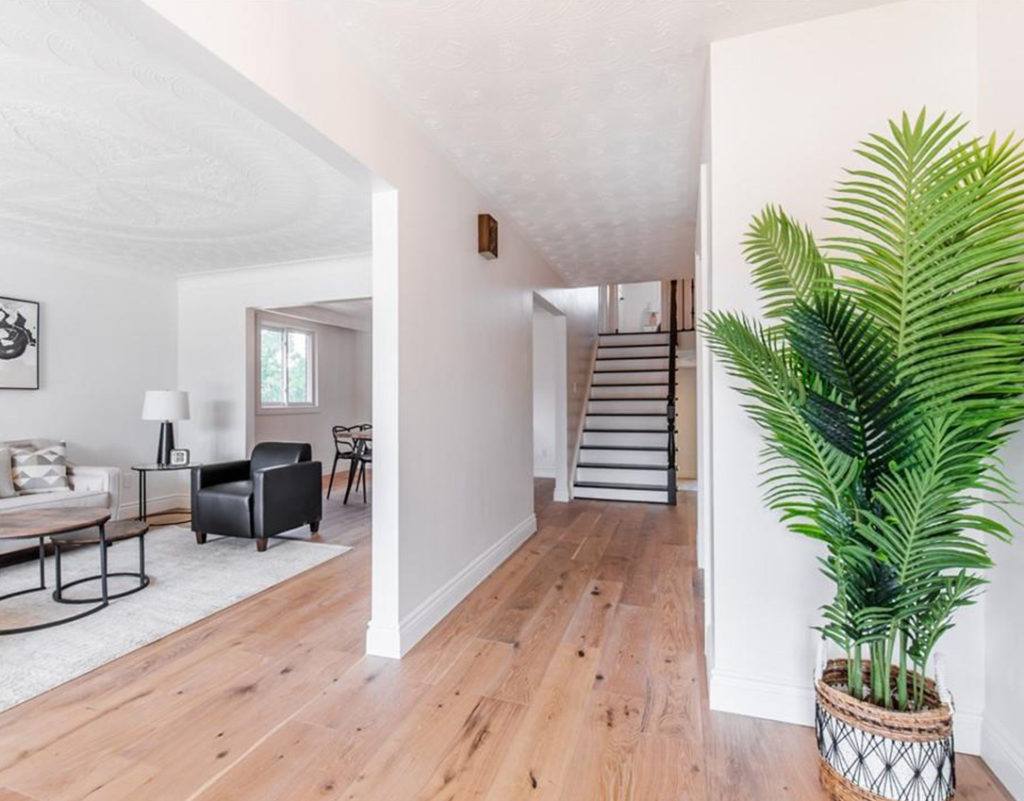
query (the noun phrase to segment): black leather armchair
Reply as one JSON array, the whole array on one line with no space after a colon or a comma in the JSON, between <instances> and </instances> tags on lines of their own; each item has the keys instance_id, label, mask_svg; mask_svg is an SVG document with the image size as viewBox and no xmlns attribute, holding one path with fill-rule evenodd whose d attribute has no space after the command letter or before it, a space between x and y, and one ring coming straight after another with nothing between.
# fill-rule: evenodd
<instances>
[{"instance_id":1,"label":"black leather armchair","mask_svg":"<svg viewBox=\"0 0 1024 801\"><path fill-rule=\"evenodd\" d=\"M191 476L192 528L199 544L205 543L208 534L213 534L256 539L258 551L265 551L269 537L308 524L312 533L317 533L322 516L321 463L311 461L311 445L303 443L267 442L255 446L250 459L193 467Z\"/></svg>"}]
</instances>

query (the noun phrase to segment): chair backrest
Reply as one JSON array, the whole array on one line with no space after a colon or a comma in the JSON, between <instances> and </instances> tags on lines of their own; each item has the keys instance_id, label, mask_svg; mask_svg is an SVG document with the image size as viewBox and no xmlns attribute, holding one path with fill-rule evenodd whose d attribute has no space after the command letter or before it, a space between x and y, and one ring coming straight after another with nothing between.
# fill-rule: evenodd
<instances>
[{"instance_id":1,"label":"chair backrest","mask_svg":"<svg viewBox=\"0 0 1024 801\"><path fill-rule=\"evenodd\" d=\"M264 442L256 445L252 452L250 468L252 477L261 469L302 462L311 461L312 457L311 445L307 443L285 442Z\"/></svg>"},{"instance_id":2,"label":"chair backrest","mask_svg":"<svg viewBox=\"0 0 1024 801\"><path fill-rule=\"evenodd\" d=\"M350 456L355 444L350 432L358 429L358 426L348 426L336 425L332 427L332 433L337 453L342 456L346 457Z\"/></svg>"}]
</instances>

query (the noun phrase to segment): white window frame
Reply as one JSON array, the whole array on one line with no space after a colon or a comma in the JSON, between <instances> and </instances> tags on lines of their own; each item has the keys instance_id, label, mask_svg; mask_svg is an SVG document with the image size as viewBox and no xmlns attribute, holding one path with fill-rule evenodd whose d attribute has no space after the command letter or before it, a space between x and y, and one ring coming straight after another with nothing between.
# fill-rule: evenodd
<instances>
[{"instance_id":1,"label":"white window frame","mask_svg":"<svg viewBox=\"0 0 1024 801\"><path fill-rule=\"evenodd\" d=\"M255 376L257 413L262 414L292 414L315 413L319 411L318 371L318 342L317 333L314 329L257 317L256 324L256 363ZM287 357L288 337L289 332L300 333L309 337L310 351L308 362L310 373L311 394L312 402L288 402L288 361ZM281 403L264 403L262 389L262 337L264 330L281 332L284 351L282 358L285 402Z\"/></svg>"}]
</instances>

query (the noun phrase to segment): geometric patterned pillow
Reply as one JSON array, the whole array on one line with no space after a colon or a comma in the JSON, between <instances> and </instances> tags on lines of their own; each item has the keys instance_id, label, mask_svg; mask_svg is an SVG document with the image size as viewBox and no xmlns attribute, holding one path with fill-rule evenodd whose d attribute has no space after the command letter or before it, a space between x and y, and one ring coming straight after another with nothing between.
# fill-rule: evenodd
<instances>
[{"instance_id":1,"label":"geometric patterned pillow","mask_svg":"<svg viewBox=\"0 0 1024 801\"><path fill-rule=\"evenodd\" d=\"M53 445L36 449L22 446L12 448L12 476L15 489L19 494L35 494L68 489L66 450L63 445Z\"/></svg>"}]
</instances>

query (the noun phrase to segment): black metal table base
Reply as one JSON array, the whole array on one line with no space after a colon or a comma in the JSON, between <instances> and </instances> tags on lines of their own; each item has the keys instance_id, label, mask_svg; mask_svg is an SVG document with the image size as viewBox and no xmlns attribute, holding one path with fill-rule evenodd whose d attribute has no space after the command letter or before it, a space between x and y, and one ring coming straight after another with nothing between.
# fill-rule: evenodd
<instances>
[{"instance_id":1,"label":"black metal table base","mask_svg":"<svg viewBox=\"0 0 1024 801\"><path fill-rule=\"evenodd\" d=\"M59 603L72 604L98 603L107 600L117 599L135 593L149 586L149 578L145 570L145 533L138 535L139 565L139 572L106 572L99 574L83 577L67 583L63 583L62 576L62 552L68 545L59 541L54 541L55 557L55 575L56 587L52 595L53 599ZM105 587L103 597L76 598L72 599L64 597L63 592L69 588L88 582L104 581L104 573L107 578L116 577L131 577L139 580L138 586L116 593L109 593ZM109 548L114 543L106 543ZM77 547L72 542L72 547Z\"/></svg>"},{"instance_id":2,"label":"black metal table base","mask_svg":"<svg viewBox=\"0 0 1024 801\"><path fill-rule=\"evenodd\" d=\"M109 605L107 559L107 545L104 525L99 525L100 549L100 573L98 577L101 582L101 595L97 604L91 608L73 615L33 625L12 628L0 629L0 636L31 632L53 627L81 619L97 612ZM0 596L0 601L29 593L42 591L46 589L45 576L45 556L44 537L39 537L39 569L40 573L39 586L17 591Z\"/></svg>"}]
</instances>

